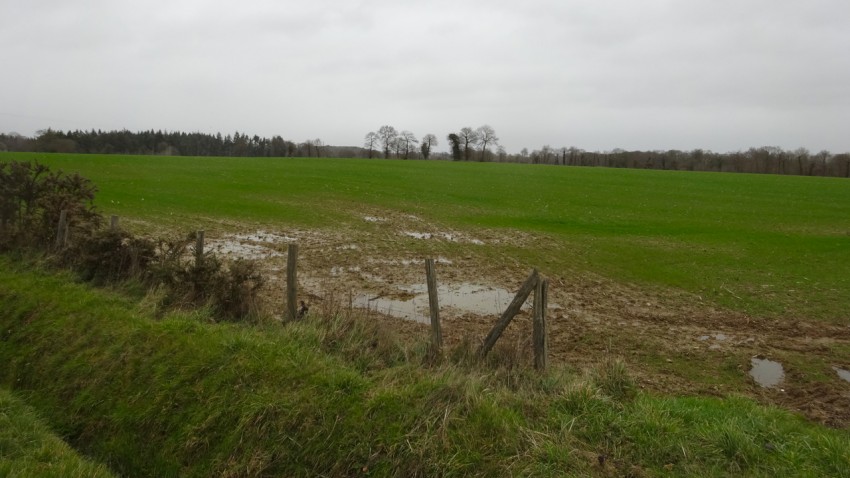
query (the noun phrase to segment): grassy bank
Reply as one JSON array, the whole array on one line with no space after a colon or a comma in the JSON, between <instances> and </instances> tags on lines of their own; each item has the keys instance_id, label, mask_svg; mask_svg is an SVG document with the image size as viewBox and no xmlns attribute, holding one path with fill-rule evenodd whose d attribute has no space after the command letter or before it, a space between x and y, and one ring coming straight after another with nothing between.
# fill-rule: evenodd
<instances>
[{"instance_id":1,"label":"grassy bank","mask_svg":"<svg viewBox=\"0 0 850 478\"><path fill-rule=\"evenodd\" d=\"M685 290L724 307L756 314L803 317L844 324L850 304L850 282L844 265L850 262L850 182L843 179L499 164L335 159L147 157L0 153L0 160L37 158L51 166L83 174L99 186L98 205L106 213L142 219L146 228L186 230L198 226L249 223L266 227L367 228L362 215L386 212L416 215L444 227L472 233L486 229L520 234L531 233L546 240L509 251L516 260L541 267L548 276L586 272L603 275L615 281ZM477 247L476 252L504 254L504 247Z\"/></svg>"},{"instance_id":2,"label":"grassy bank","mask_svg":"<svg viewBox=\"0 0 850 478\"><path fill-rule=\"evenodd\" d=\"M63 436L77 448L127 476L314 476L318 475L425 476L461 475L618 476L850 476L850 436L846 431L825 429L781 410L763 407L743 398L669 398L636 391L621 364L613 361L584 376L557 369L544 376L517 369L447 365L429 369L420 366L423 351L400 345L374 325L340 318L314 320L285 327L270 325L263 328L204 323L196 316L173 315L153 321L138 304L109 292L89 288L2 258L0 262L0 383L26 399Z\"/></svg>"},{"instance_id":3,"label":"grassy bank","mask_svg":"<svg viewBox=\"0 0 850 478\"><path fill-rule=\"evenodd\" d=\"M114 476L104 466L83 458L52 432L35 411L29 407L7 390L0 388L0 476L11 478L28 478L33 477L54 478L108 478Z\"/></svg>"}]
</instances>

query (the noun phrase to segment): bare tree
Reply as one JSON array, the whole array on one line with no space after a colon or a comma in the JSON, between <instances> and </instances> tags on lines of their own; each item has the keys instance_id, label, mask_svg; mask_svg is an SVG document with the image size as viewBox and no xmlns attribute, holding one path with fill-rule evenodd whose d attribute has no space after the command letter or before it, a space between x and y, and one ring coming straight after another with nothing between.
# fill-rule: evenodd
<instances>
[{"instance_id":1,"label":"bare tree","mask_svg":"<svg viewBox=\"0 0 850 478\"><path fill-rule=\"evenodd\" d=\"M404 148L404 142L401 138L397 136L392 141L391 147L395 152L395 156L397 159L401 157L401 153Z\"/></svg>"},{"instance_id":2,"label":"bare tree","mask_svg":"<svg viewBox=\"0 0 850 478\"><path fill-rule=\"evenodd\" d=\"M399 140L400 143L404 152L404 159L409 159L409 154L413 146L414 145L419 143L415 136L412 132L405 130L400 133Z\"/></svg>"},{"instance_id":3,"label":"bare tree","mask_svg":"<svg viewBox=\"0 0 850 478\"><path fill-rule=\"evenodd\" d=\"M365 135L364 141L364 145L368 150L368 157L370 160L373 156L373 152L375 148L380 142L380 138L378 134L374 132L370 132Z\"/></svg>"},{"instance_id":4,"label":"bare tree","mask_svg":"<svg viewBox=\"0 0 850 478\"><path fill-rule=\"evenodd\" d=\"M476 130L475 134L477 141L481 148L481 159L483 162L486 158L487 150L488 145L497 145L498 137L496 137L494 129L488 125L483 125Z\"/></svg>"},{"instance_id":5,"label":"bare tree","mask_svg":"<svg viewBox=\"0 0 850 478\"><path fill-rule=\"evenodd\" d=\"M473 147L478 141L477 134L471 127L465 127L460 130L458 135L460 142L462 146L464 155L464 159L468 161L470 160Z\"/></svg>"},{"instance_id":6,"label":"bare tree","mask_svg":"<svg viewBox=\"0 0 850 478\"><path fill-rule=\"evenodd\" d=\"M380 127L377 133L380 142L383 148L385 158L389 158L391 149L393 149L395 145L395 141L398 136L398 133L394 127L387 125L385 125Z\"/></svg>"},{"instance_id":7,"label":"bare tree","mask_svg":"<svg viewBox=\"0 0 850 478\"><path fill-rule=\"evenodd\" d=\"M426 134L422 139L420 148L422 155L425 160L429 159L430 153L432 148L438 145L437 137L433 134Z\"/></svg>"}]
</instances>

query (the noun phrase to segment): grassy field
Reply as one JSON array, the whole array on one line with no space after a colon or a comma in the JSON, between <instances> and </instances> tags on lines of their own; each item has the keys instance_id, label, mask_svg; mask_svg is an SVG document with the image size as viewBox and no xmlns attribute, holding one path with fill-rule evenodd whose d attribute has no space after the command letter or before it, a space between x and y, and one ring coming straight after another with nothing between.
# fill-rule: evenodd
<instances>
[{"instance_id":1,"label":"grassy field","mask_svg":"<svg viewBox=\"0 0 850 478\"><path fill-rule=\"evenodd\" d=\"M760 406L748 398L664 397L639 391L619 361L604 362L584 375L557 369L542 375L528 370L446 363L437 367L421 367L424 347L409 348L372 323L339 317L280 326L256 327L204 323L203 317L172 314L156 320L127 297L73 283L72 279L0 257L0 384L12 387L78 449L102 461L122 476L719 476L850 476L850 437L846 430L829 430L778 408ZM4 451L27 443L27 438L0 426L0 445ZM0 421L8 408L0 394ZM12 402L13 423L22 407ZM36 472L19 476L44 476Z\"/></svg>"},{"instance_id":2,"label":"grassy field","mask_svg":"<svg viewBox=\"0 0 850 478\"><path fill-rule=\"evenodd\" d=\"M363 213L387 211L415 215L456 230L529 233L544 239L535 247L518 247L510 252L517 260L556 275L594 273L618 282L686 291L718 305L753 314L819 320L847 324L850 301L850 182L843 179L499 164L331 159L139 157L6 153L0 160L36 159L57 168L81 173L99 186L98 205L103 212L143 220L152 228L207 227L211 224L248 222L268 227L365 228Z\"/></svg>"}]
</instances>

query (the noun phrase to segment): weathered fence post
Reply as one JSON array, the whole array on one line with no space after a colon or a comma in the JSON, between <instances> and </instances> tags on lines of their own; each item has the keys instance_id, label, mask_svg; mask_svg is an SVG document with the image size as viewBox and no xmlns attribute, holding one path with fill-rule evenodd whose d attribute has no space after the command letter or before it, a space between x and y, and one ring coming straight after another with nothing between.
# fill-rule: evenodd
<instances>
[{"instance_id":1,"label":"weathered fence post","mask_svg":"<svg viewBox=\"0 0 850 478\"><path fill-rule=\"evenodd\" d=\"M480 349L479 354L482 358L487 355L513 318L519 311L539 280L539 275L537 269L534 269L530 275L523 284L511 303L507 308L485 339Z\"/></svg>"},{"instance_id":2,"label":"weathered fence post","mask_svg":"<svg viewBox=\"0 0 850 478\"><path fill-rule=\"evenodd\" d=\"M432 336L431 338L433 353L437 356L441 355L442 345L442 339L438 299L436 274L435 271L435 263L434 259L426 259L426 275L429 298L429 304Z\"/></svg>"},{"instance_id":3,"label":"weathered fence post","mask_svg":"<svg viewBox=\"0 0 850 478\"><path fill-rule=\"evenodd\" d=\"M546 328L546 318L548 287L548 280L539 280L535 290L533 316L533 332L534 366L536 370L545 370L548 365L548 344Z\"/></svg>"},{"instance_id":4,"label":"weathered fence post","mask_svg":"<svg viewBox=\"0 0 850 478\"><path fill-rule=\"evenodd\" d=\"M286 320L293 321L297 319L297 266L298 244L289 244L287 256L287 277L286 282L287 304L287 313Z\"/></svg>"},{"instance_id":5,"label":"weathered fence post","mask_svg":"<svg viewBox=\"0 0 850 478\"><path fill-rule=\"evenodd\" d=\"M110 230L113 232L117 231L119 227L119 216L115 215L111 215L110 222Z\"/></svg>"},{"instance_id":6,"label":"weathered fence post","mask_svg":"<svg viewBox=\"0 0 850 478\"><path fill-rule=\"evenodd\" d=\"M198 230L196 234L195 257L196 267L200 267L202 265L204 256L204 242L205 230Z\"/></svg>"},{"instance_id":7,"label":"weathered fence post","mask_svg":"<svg viewBox=\"0 0 850 478\"><path fill-rule=\"evenodd\" d=\"M55 243L55 247L57 250L60 249L66 245L68 237L68 232L67 211L65 210L61 210L57 230L57 234Z\"/></svg>"}]
</instances>

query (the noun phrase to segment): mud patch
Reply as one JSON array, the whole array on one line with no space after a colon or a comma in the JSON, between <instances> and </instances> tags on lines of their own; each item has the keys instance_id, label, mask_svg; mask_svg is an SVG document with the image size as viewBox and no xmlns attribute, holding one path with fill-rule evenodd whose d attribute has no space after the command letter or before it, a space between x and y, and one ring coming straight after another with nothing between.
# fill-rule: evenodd
<instances>
[{"instance_id":1,"label":"mud patch","mask_svg":"<svg viewBox=\"0 0 850 478\"><path fill-rule=\"evenodd\" d=\"M239 257L268 258L260 262L269 279L262 293L274 315L282 310L287 243L298 240L300 292L314 311L361 313L365 311L370 320L376 320L414 340L427 339L429 317L423 258L434 257L438 262L439 298L445 347L484 337L512 298L531 267L537 266L550 280L549 323L551 364L565 364L577 370L594 367L616 349L629 360L630 372L641 387L658 393L721 396L743 394L805 414L811 420L837 427L850 426L850 407L847 403L847 380L839 372L824 383L798 371L808 366L849 368L850 326L829 324L803 317L756 317L718 307L700 296L668 289L651 289L617 281L585 271L561 270L553 263L530 264L516 260L511 251L521 247L539 249L542 257L581 253L581 249L565 245L546 236L514 230L466 229L456 231L449 226L392 210L352 210L356 225L339 224L327 229L273 229L259 225L236 224L218 238L238 243L227 259ZM751 357L761 357L769 349L774 361L789 364L804 356L812 361L782 371L784 392L741 379L751 370L747 365ZM531 317L526 309L508 326L504 340L525 341L531 334ZM484 303L497 305L466 307L454 299L473 300L479 295L470 287L502 291ZM678 367L664 360L657 366L657 358L677 358ZM484 239L488 247L479 247L473 238ZM422 239L406 235L405 231L416 232Z\"/></svg>"},{"instance_id":2,"label":"mud patch","mask_svg":"<svg viewBox=\"0 0 850 478\"><path fill-rule=\"evenodd\" d=\"M772 360L753 357L751 360L752 367L749 373L758 384L764 388L773 388L780 384L784 378L784 370L781 364Z\"/></svg>"},{"instance_id":3,"label":"mud patch","mask_svg":"<svg viewBox=\"0 0 850 478\"><path fill-rule=\"evenodd\" d=\"M403 235L413 238L423 240L441 239L449 242L460 243L467 243L477 245L485 245L484 241L473 238L468 238L460 234L444 232L432 233L427 232L403 231Z\"/></svg>"},{"instance_id":4,"label":"mud patch","mask_svg":"<svg viewBox=\"0 0 850 478\"><path fill-rule=\"evenodd\" d=\"M206 249L233 259L239 259L260 260L282 256L282 254L266 246L230 240L215 239L206 241Z\"/></svg>"},{"instance_id":5,"label":"mud patch","mask_svg":"<svg viewBox=\"0 0 850 478\"><path fill-rule=\"evenodd\" d=\"M708 340L713 338L714 340L722 342L727 340L728 336L722 333L715 333L717 334L709 335L703 335L699 337L698 338L699 341L708 341Z\"/></svg>"},{"instance_id":6,"label":"mud patch","mask_svg":"<svg viewBox=\"0 0 850 478\"><path fill-rule=\"evenodd\" d=\"M297 240L296 238L285 235L281 235L261 230L259 230L253 233L243 234L237 234L232 236L234 240L241 241L267 243L273 244L291 242Z\"/></svg>"}]
</instances>

